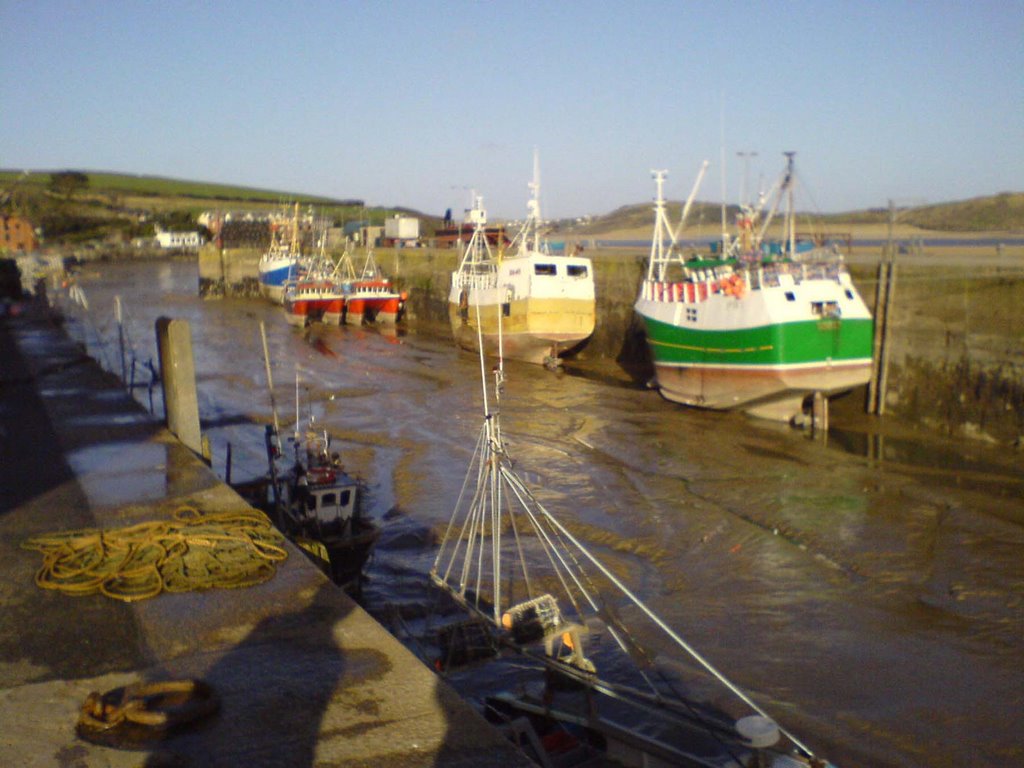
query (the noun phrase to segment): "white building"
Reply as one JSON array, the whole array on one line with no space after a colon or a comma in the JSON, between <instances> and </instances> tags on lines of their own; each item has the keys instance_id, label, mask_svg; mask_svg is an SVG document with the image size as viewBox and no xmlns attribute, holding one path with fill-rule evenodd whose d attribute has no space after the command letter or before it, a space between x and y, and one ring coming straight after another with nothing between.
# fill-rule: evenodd
<instances>
[{"instance_id":1,"label":"white building","mask_svg":"<svg viewBox=\"0 0 1024 768\"><path fill-rule=\"evenodd\" d=\"M419 235L419 220L412 217L403 217L396 215L385 220L384 234L385 238L398 241L414 241L418 239Z\"/></svg>"},{"instance_id":2,"label":"white building","mask_svg":"<svg viewBox=\"0 0 1024 768\"><path fill-rule=\"evenodd\" d=\"M155 236L159 247L166 249L198 249L202 244L202 236L197 232L179 232L157 231Z\"/></svg>"}]
</instances>

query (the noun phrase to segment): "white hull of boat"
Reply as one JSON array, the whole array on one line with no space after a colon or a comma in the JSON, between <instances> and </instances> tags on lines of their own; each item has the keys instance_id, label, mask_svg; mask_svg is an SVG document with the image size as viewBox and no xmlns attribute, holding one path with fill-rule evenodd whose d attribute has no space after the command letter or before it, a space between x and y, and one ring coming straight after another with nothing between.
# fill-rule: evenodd
<instances>
[{"instance_id":1,"label":"white hull of boat","mask_svg":"<svg viewBox=\"0 0 1024 768\"><path fill-rule=\"evenodd\" d=\"M588 258L555 256L530 251L525 256L506 257L498 260L495 272L487 274L453 273L449 301L449 317L454 338L460 347L475 351L478 347L478 318L486 353L497 354L499 323L504 356L537 364L544 364L548 358L567 352L589 338L595 327L595 304L592 265Z\"/></svg>"}]
</instances>

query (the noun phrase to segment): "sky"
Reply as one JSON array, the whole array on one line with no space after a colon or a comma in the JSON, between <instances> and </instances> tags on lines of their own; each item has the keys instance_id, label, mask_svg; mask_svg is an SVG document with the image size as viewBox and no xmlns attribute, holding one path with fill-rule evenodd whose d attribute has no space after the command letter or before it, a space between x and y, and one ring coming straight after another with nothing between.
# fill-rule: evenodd
<instances>
[{"instance_id":1,"label":"sky","mask_svg":"<svg viewBox=\"0 0 1024 768\"><path fill-rule=\"evenodd\" d=\"M772 184L784 166L784 151L795 151L803 210L826 212L949 201L1024 189L1024 0L978 1L651 2L618 0L519 2L296 0L290 2L209 0L0 0L0 168L123 172L363 200L369 205L406 206L433 215L466 209L478 194L494 219L525 216L535 150L541 167L541 209L546 218L594 215L654 199L653 169L667 169L666 197L685 200L703 160L712 161L697 199L734 202Z\"/></svg>"}]
</instances>

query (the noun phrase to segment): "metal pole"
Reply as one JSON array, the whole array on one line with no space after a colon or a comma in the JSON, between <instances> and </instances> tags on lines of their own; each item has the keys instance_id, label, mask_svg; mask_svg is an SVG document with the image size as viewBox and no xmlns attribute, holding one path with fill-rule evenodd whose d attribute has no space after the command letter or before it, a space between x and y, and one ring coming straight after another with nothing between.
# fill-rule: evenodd
<instances>
[{"instance_id":1,"label":"metal pole","mask_svg":"<svg viewBox=\"0 0 1024 768\"><path fill-rule=\"evenodd\" d=\"M123 321L123 313L121 297L118 295L115 296L115 315L118 328L119 349L120 355L121 379L123 383L127 382L127 375Z\"/></svg>"},{"instance_id":2,"label":"metal pole","mask_svg":"<svg viewBox=\"0 0 1024 768\"><path fill-rule=\"evenodd\" d=\"M280 450L280 436L279 423L274 393L268 347L264 321L259 321L264 358L268 389L271 403L273 421L276 438L278 442L278 447Z\"/></svg>"},{"instance_id":3,"label":"metal pole","mask_svg":"<svg viewBox=\"0 0 1024 768\"><path fill-rule=\"evenodd\" d=\"M891 343L890 342L891 315L893 298L896 282L896 263L893 261L888 264L887 288L885 301L884 322L882 330L881 353L881 359L879 369L879 379L877 397L877 415L883 415L885 410L886 393Z\"/></svg>"}]
</instances>

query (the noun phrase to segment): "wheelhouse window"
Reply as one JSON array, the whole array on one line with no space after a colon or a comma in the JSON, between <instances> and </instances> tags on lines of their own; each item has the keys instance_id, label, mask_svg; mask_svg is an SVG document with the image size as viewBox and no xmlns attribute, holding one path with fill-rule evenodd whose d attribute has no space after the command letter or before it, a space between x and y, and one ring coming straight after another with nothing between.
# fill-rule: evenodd
<instances>
[{"instance_id":1,"label":"wheelhouse window","mask_svg":"<svg viewBox=\"0 0 1024 768\"><path fill-rule=\"evenodd\" d=\"M540 263L534 265L534 270L536 275L549 276L555 276L557 273L557 266L554 264L538 264Z\"/></svg>"},{"instance_id":2,"label":"wheelhouse window","mask_svg":"<svg viewBox=\"0 0 1024 768\"><path fill-rule=\"evenodd\" d=\"M351 490L342 490L341 495L340 506L345 507L349 505L351 498Z\"/></svg>"},{"instance_id":3,"label":"wheelhouse window","mask_svg":"<svg viewBox=\"0 0 1024 768\"><path fill-rule=\"evenodd\" d=\"M567 265L567 272L569 277L578 278L585 278L588 274L588 270L586 265Z\"/></svg>"},{"instance_id":4,"label":"wheelhouse window","mask_svg":"<svg viewBox=\"0 0 1024 768\"><path fill-rule=\"evenodd\" d=\"M816 301L811 303L812 314L819 317L831 318L840 317L841 311L838 302L834 301Z\"/></svg>"},{"instance_id":5,"label":"wheelhouse window","mask_svg":"<svg viewBox=\"0 0 1024 768\"><path fill-rule=\"evenodd\" d=\"M786 299L791 302L795 301L795 295L794 293L790 291L786 291L784 295L785 295Z\"/></svg>"}]
</instances>

